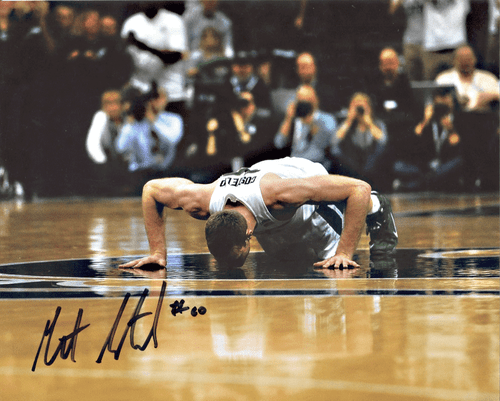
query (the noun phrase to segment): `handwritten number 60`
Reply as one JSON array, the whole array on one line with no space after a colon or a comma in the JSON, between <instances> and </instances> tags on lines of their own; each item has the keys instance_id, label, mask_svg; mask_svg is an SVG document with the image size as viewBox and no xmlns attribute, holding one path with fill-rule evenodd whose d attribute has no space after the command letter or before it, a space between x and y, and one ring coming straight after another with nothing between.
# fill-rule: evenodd
<instances>
[{"instance_id":1,"label":"handwritten number 60","mask_svg":"<svg viewBox=\"0 0 500 401\"><path fill-rule=\"evenodd\" d=\"M198 314L203 315L207 312L207 309L203 306L198 307L200 308L194 307L191 310L191 315L194 317L196 317Z\"/></svg>"}]
</instances>

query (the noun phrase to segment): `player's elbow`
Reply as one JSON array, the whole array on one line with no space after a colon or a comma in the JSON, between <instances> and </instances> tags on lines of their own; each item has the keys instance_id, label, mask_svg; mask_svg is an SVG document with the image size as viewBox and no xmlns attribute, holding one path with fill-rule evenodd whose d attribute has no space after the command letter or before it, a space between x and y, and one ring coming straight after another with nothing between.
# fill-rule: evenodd
<instances>
[{"instance_id":1,"label":"player's elbow","mask_svg":"<svg viewBox=\"0 0 500 401\"><path fill-rule=\"evenodd\" d=\"M367 210L370 206L371 188L370 184L360 180L358 180L352 189L351 196L356 199L357 202L360 202L360 204L366 205Z\"/></svg>"},{"instance_id":2,"label":"player's elbow","mask_svg":"<svg viewBox=\"0 0 500 401\"><path fill-rule=\"evenodd\" d=\"M158 180L150 180L143 186L142 195L143 200L146 199L155 199L155 198L158 193L159 189Z\"/></svg>"},{"instance_id":3,"label":"player's elbow","mask_svg":"<svg viewBox=\"0 0 500 401\"><path fill-rule=\"evenodd\" d=\"M155 189L154 180L149 180L151 181L146 182L146 184L144 184L142 192L143 196L146 194L151 194L154 190Z\"/></svg>"}]
</instances>

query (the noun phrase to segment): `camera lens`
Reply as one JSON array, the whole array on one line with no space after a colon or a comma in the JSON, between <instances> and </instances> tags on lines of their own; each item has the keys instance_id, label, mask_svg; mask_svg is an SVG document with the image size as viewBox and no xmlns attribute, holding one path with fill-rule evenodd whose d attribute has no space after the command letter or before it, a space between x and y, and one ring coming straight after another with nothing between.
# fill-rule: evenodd
<instances>
[{"instance_id":1,"label":"camera lens","mask_svg":"<svg viewBox=\"0 0 500 401\"><path fill-rule=\"evenodd\" d=\"M361 106L357 106L356 109L357 114L360 115L364 115L364 108Z\"/></svg>"}]
</instances>

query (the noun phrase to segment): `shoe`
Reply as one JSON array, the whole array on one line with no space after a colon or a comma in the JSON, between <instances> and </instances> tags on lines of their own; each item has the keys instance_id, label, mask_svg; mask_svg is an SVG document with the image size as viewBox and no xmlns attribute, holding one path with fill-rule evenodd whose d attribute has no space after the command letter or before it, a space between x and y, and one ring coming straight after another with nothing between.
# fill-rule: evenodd
<instances>
[{"instance_id":1,"label":"shoe","mask_svg":"<svg viewBox=\"0 0 500 401\"><path fill-rule=\"evenodd\" d=\"M368 215L366 219L367 229L367 235L370 234L370 254L373 256L392 254L398 242L398 236L390 201L384 196L373 190L372 194L377 196L380 202L380 210L375 213Z\"/></svg>"}]
</instances>

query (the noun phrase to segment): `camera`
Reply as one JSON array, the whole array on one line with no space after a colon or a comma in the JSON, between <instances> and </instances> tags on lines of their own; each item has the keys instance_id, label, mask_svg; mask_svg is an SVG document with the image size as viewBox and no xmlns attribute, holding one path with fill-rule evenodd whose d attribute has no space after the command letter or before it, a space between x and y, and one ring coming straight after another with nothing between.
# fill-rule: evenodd
<instances>
[{"instance_id":1,"label":"camera","mask_svg":"<svg viewBox=\"0 0 500 401\"><path fill-rule=\"evenodd\" d=\"M308 116L313 111L313 107L312 103L308 102L299 101L296 106L296 109L295 116L300 118Z\"/></svg>"},{"instance_id":2,"label":"camera","mask_svg":"<svg viewBox=\"0 0 500 401\"><path fill-rule=\"evenodd\" d=\"M133 116L136 121L141 121L145 118L146 112L146 107L148 102L159 97L158 89L158 85L156 81L152 81L151 90L144 94L137 90L131 90L126 94L127 99L130 103L130 108L128 112L129 115Z\"/></svg>"},{"instance_id":3,"label":"camera","mask_svg":"<svg viewBox=\"0 0 500 401\"><path fill-rule=\"evenodd\" d=\"M433 117L438 120L451 113L451 109L448 105L440 103L436 103L434 106L434 110Z\"/></svg>"},{"instance_id":4,"label":"camera","mask_svg":"<svg viewBox=\"0 0 500 401\"><path fill-rule=\"evenodd\" d=\"M364 115L365 111L363 107L362 106L358 106L357 105L356 110L357 115L362 116Z\"/></svg>"}]
</instances>

